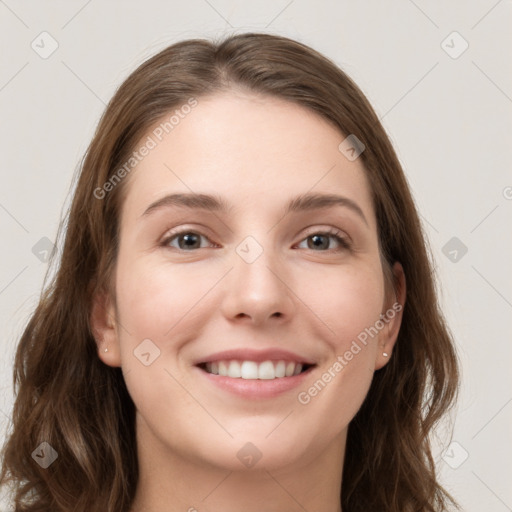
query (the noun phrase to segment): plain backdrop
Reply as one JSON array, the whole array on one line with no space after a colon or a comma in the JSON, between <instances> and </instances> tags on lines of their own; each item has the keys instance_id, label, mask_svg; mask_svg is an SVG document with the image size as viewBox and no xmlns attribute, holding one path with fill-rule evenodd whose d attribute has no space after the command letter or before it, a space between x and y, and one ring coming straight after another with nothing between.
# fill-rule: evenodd
<instances>
[{"instance_id":1,"label":"plain backdrop","mask_svg":"<svg viewBox=\"0 0 512 512\"><path fill-rule=\"evenodd\" d=\"M298 39L330 57L354 79L371 101L397 149L425 224L440 280L442 305L456 340L464 375L460 401L453 417L453 439L440 429L435 458L442 482L469 512L512 510L511 461L512 387L511 383L512 241L509 222L512 209L511 141L512 115L512 1L352 1L272 0L245 2L240 0L136 1L31 1L0 0L1 69L0 74L0 223L2 244L0 274L0 429L2 442L12 409L12 366L16 342L37 301L47 267L46 257L54 242L62 208L66 202L73 176L106 103L126 76L149 56L173 42L192 37L218 37L232 32L265 31Z\"/></svg>"}]
</instances>

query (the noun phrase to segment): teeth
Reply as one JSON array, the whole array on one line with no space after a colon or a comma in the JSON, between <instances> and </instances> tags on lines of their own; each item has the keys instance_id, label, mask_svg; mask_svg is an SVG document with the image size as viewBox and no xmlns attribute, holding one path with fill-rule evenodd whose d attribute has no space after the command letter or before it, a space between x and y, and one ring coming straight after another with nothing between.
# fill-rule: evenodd
<instances>
[{"instance_id":1,"label":"teeth","mask_svg":"<svg viewBox=\"0 0 512 512\"><path fill-rule=\"evenodd\" d=\"M251 361L242 361L233 360L229 361L221 361L206 363L206 371L209 373L232 378L271 380L277 378L289 377L299 375L303 369L303 365L299 363L280 361L266 361L259 363Z\"/></svg>"},{"instance_id":2,"label":"teeth","mask_svg":"<svg viewBox=\"0 0 512 512\"><path fill-rule=\"evenodd\" d=\"M289 362L286 366L285 372L285 376L288 377L292 376L294 372L295 366L295 365L293 362Z\"/></svg>"},{"instance_id":3,"label":"teeth","mask_svg":"<svg viewBox=\"0 0 512 512\"><path fill-rule=\"evenodd\" d=\"M226 362L225 361L221 361L220 360L218 369L220 377L221 376L227 376L228 371L228 367Z\"/></svg>"},{"instance_id":4,"label":"teeth","mask_svg":"<svg viewBox=\"0 0 512 512\"><path fill-rule=\"evenodd\" d=\"M258 364L254 362L250 361L244 361L241 365L241 378L246 379L258 379Z\"/></svg>"},{"instance_id":5,"label":"teeth","mask_svg":"<svg viewBox=\"0 0 512 512\"><path fill-rule=\"evenodd\" d=\"M239 378L242 376L240 363L237 361L230 361L228 369L227 376L233 378Z\"/></svg>"},{"instance_id":6,"label":"teeth","mask_svg":"<svg viewBox=\"0 0 512 512\"><path fill-rule=\"evenodd\" d=\"M268 380L275 379L275 371L273 363L270 361L265 361L260 364L258 368L258 378Z\"/></svg>"},{"instance_id":7,"label":"teeth","mask_svg":"<svg viewBox=\"0 0 512 512\"><path fill-rule=\"evenodd\" d=\"M280 361L276 364L275 369L275 376L276 378L280 378L285 377L286 371L286 365L284 361Z\"/></svg>"}]
</instances>

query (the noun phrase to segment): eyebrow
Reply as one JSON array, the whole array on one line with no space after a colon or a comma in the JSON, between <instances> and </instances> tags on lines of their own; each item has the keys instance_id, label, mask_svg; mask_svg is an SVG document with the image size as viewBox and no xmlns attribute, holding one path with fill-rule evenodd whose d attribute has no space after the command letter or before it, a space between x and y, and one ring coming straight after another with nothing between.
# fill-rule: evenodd
<instances>
[{"instance_id":1,"label":"eyebrow","mask_svg":"<svg viewBox=\"0 0 512 512\"><path fill-rule=\"evenodd\" d=\"M145 211L142 216L144 217L164 208L175 207L179 207L191 209L203 209L226 214L233 208L220 196L215 195L192 193L177 193L167 195L153 202ZM345 207L356 213L365 223L368 227L368 222L361 208L355 201L343 196L332 194L308 193L303 194L291 199L286 205L284 211L284 216L289 213L331 208L337 206Z\"/></svg>"}]
</instances>

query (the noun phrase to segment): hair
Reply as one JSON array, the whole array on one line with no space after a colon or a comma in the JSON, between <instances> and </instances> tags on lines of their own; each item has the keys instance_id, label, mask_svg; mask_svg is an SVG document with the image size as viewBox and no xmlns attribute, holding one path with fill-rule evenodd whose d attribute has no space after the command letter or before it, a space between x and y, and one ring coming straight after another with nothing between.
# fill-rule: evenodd
<instances>
[{"instance_id":1,"label":"hair","mask_svg":"<svg viewBox=\"0 0 512 512\"><path fill-rule=\"evenodd\" d=\"M312 110L329 121L345 136L353 134L366 146L361 157L370 186L377 220L384 275L389 277L393 263L401 262L407 283L407 298L393 356L385 367L375 372L367 397L349 426L342 478L341 504L344 512L375 510L391 512L444 511L456 503L437 481L431 442L432 430L454 403L458 391L459 369L453 341L438 303L432 259L411 193L397 156L374 110L356 84L332 61L304 44L277 35L249 33L234 35L217 42L196 38L173 44L140 65L120 86L103 114L82 162L72 201L67 215L62 253L55 275L43 290L39 302L22 335L16 352L13 378L15 397L11 430L4 446L0 484L10 486L16 512L101 510L107 512L126 512L132 503L138 479L135 427L135 407L127 390L121 370L101 363L89 318L94 298L100 292L111 293L119 240L119 220L128 180L121 180L99 200L97 193L118 171L153 123L189 100L236 89L283 99ZM43 470L30 455L45 440L58 452L58 462Z\"/></svg>"}]
</instances>

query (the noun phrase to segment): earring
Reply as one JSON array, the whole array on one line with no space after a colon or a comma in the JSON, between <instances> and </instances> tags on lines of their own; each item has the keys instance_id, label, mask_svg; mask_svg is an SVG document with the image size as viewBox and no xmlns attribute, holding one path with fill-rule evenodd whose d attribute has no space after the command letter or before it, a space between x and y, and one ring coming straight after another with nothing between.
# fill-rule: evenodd
<instances>
[{"instance_id":1,"label":"earring","mask_svg":"<svg viewBox=\"0 0 512 512\"><path fill-rule=\"evenodd\" d=\"M383 356L386 357L388 357L388 353L384 352L383 351Z\"/></svg>"},{"instance_id":2,"label":"earring","mask_svg":"<svg viewBox=\"0 0 512 512\"><path fill-rule=\"evenodd\" d=\"M104 351L105 353L108 352L108 348L105 348Z\"/></svg>"}]
</instances>

